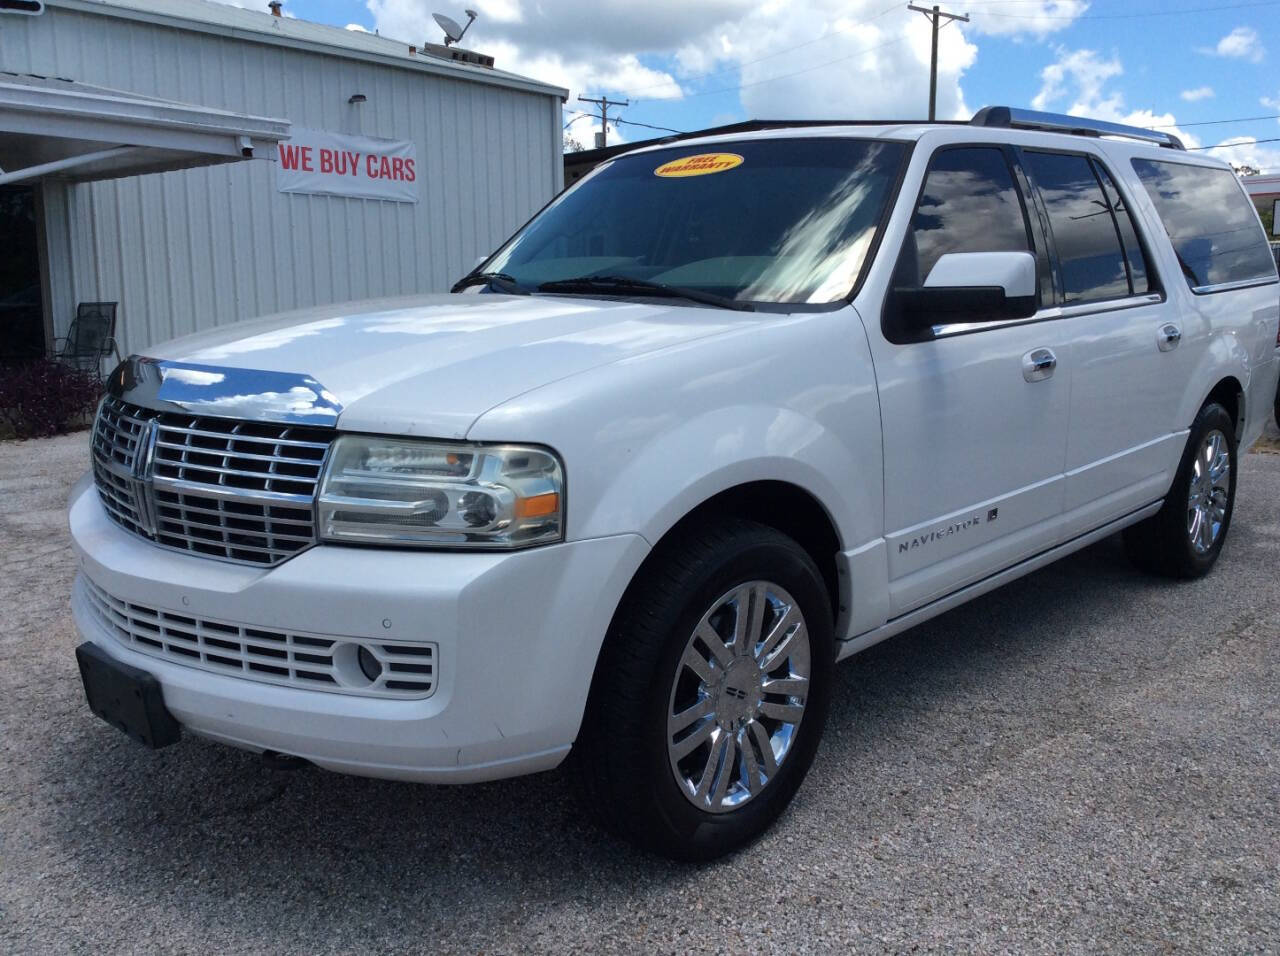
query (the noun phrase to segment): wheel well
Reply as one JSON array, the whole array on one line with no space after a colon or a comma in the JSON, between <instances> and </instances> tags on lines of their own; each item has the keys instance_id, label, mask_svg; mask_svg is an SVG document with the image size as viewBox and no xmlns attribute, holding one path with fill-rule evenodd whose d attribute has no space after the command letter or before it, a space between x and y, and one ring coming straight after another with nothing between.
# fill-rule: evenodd
<instances>
[{"instance_id":1,"label":"wheel well","mask_svg":"<svg viewBox=\"0 0 1280 956\"><path fill-rule=\"evenodd\" d=\"M1244 396L1243 389L1238 381L1232 377L1227 377L1217 383L1206 398L1205 404L1215 402L1222 405L1231 417L1236 430L1237 440L1242 436L1244 420Z\"/></svg>"},{"instance_id":2,"label":"wheel well","mask_svg":"<svg viewBox=\"0 0 1280 956\"><path fill-rule=\"evenodd\" d=\"M840 541L833 522L824 507L810 493L795 485L780 481L759 481L733 487L717 494L703 502L687 514L663 536L663 541L692 523L712 518L729 516L747 519L773 528L789 536L808 552L821 573L828 590L833 614L838 618L842 609L839 578L836 556L840 549Z\"/></svg>"}]
</instances>

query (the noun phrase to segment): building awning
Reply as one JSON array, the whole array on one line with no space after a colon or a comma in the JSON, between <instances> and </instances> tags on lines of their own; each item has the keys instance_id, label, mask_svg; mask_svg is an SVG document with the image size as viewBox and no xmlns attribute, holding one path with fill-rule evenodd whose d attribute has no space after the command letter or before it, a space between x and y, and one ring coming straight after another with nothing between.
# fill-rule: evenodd
<instances>
[{"instance_id":1,"label":"building awning","mask_svg":"<svg viewBox=\"0 0 1280 956\"><path fill-rule=\"evenodd\" d=\"M277 141L289 138L290 126L288 120L253 116L99 87L68 80L0 71L0 185L51 178L81 182L232 162L254 157L269 158Z\"/></svg>"}]
</instances>

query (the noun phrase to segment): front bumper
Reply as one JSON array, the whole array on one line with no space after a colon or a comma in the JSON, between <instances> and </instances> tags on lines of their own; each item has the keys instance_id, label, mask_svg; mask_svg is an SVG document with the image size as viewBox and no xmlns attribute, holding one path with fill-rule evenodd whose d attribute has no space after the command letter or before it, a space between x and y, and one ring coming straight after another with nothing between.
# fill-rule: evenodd
<instances>
[{"instance_id":1,"label":"front bumper","mask_svg":"<svg viewBox=\"0 0 1280 956\"><path fill-rule=\"evenodd\" d=\"M73 593L73 613L81 634L117 659L156 675L167 707L188 732L253 751L272 750L302 757L324 768L360 775L432 782L470 782L545 770L561 762L576 737L599 648L621 595L649 548L639 535L621 535L507 553L434 552L319 546L270 569L230 564L162 549L124 531L108 519L89 480L74 489L68 514L81 575L121 601L250 626L383 641L427 641L438 645L436 689L425 699L395 700L281 686L210 672L142 653L121 643L92 610L80 576Z\"/></svg>"}]
</instances>

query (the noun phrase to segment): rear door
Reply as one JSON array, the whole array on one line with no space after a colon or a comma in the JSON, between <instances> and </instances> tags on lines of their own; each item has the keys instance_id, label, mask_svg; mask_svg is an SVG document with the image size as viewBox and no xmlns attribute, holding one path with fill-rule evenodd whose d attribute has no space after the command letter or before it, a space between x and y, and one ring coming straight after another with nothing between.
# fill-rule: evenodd
<instances>
[{"instance_id":1,"label":"rear door","mask_svg":"<svg viewBox=\"0 0 1280 956\"><path fill-rule=\"evenodd\" d=\"M1186 322L1166 300L1125 197L1099 154L1025 148L1019 155L1048 224L1055 271L1057 313L1071 334L1072 385L1066 459L1063 537L1075 537L1161 498L1167 488L1185 438L1186 423L1176 421L1177 410L1206 338L1201 324Z\"/></svg>"},{"instance_id":2,"label":"rear door","mask_svg":"<svg viewBox=\"0 0 1280 956\"><path fill-rule=\"evenodd\" d=\"M885 469L885 512L891 616L900 615L1052 546L1063 505L1063 474L1070 390L1069 341L1062 322L980 321L962 325L936 327L927 341L898 341L889 320L871 338L881 405ZM1006 146L944 146L932 154L891 282L897 288L919 288L941 255L953 252L1029 251L1038 254L1044 279L1048 269ZM1027 368L1030 355L1047 352L1054 362L1047 375Z\"/></svg>"}]
</instances>

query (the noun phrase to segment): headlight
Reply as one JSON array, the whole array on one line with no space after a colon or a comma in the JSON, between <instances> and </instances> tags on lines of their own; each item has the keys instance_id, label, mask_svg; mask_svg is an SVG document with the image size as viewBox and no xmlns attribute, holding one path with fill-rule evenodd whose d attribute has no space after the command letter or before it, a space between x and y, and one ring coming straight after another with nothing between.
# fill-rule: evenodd
<instances>
[{"instance_id":1,"label":"headlight","mask_svg":"<svg viewBox=\"0 0 1280 956\"><path fill-rule=\"evenodd\" d=\"M334 441L322 480L318 503L321 536L324 540L418 546L493 548L511 549L562 540L564 527L564 481L561 463L551 451L526 446L454 444L347 434Z\"/></svg>"}]
</instances>

